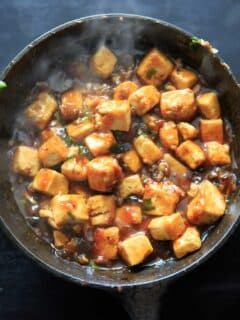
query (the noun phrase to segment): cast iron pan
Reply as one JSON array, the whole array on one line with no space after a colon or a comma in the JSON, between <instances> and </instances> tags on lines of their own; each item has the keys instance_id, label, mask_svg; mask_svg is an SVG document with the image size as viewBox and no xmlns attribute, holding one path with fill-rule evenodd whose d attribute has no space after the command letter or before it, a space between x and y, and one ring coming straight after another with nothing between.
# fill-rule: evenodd
<instances>
[{"instance_id":1,"label":"cast iron pan","mask_svg":"<svg viewBox=\"0 0 240 320\"><path fill-rule=\"evenodd\" d=\"M165 22L140 16L117 14L94 16L72 21L58 27L35 40L21 52L7 67L1 77L7 82L8 88L0 92L0 135L1 139L0 152L0 203L1 209L0 216L2 224L16 244L33 259L50 272L63 278L82 285L88 285L115 292L119 289L117 294L122 298L126 308L132 319L146 319L151 320L160 318L159 308L161 300L160 296L168 281L182 275L197 266L217 250L229 236L236 227L239 219L240 205L238 190L234 194L228 206L226 214L203 244L201 250L178 261L173 260L161 265L143 268L132 271L126 268L121 270L95 270L62 260L54 256L51 247L37 237L27 225L14 200L8 175L7 142L11 136L15 119L19 111L24 105L24 100L36 82L47 79L51 70L75 52L81 53L85 50L93 52L97 46L104 43L118 53L127 51L130 55L156 47L182 59L202 74L210 86L219 92L223 115L231 122L235 137L232 147L236 155L236 161L239 165L240 147L240 89L229 69L216 54L212 53L208 48L190 45L191 35Z\"/></svg>"}]
</instances>

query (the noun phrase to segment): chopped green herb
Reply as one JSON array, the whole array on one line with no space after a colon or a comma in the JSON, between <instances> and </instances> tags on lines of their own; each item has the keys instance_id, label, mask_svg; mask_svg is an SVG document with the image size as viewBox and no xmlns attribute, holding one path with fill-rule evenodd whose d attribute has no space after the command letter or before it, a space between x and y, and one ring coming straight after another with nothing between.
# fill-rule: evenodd
<instances>
[{"instance_id":1,"label":"chopped green herb","mask_svg":"<svg viewBox=\"0 0 240 320\"><path fill-rule=\"evenodd\" d=\"M21 205L24 206L26 205L26 199L21 199L20 202Z\"/></svg>"},{"instance_id":2,"label":"chopped green herb","mask_svg":"<svg viewBox=\"0 0 240 320\"><path fill-rule=\"evenodd\" d=\"M198 37L194 36L191 38L190 47L195 48L200 44L200 39Z\"/></svg>"},{"instance_id":3,"label":"chopped green herb","mask_svg":"<svg viewBox=\"0 0 240 320\"><path fill-rule=\"evenodd\" d=\"M92 269L97 270L101 269L102 268L95 264L95 263L92 259L90 263L91 264L89 264Z\"/></svg>"},{"instance_id":4,"label":"chopped green herb","mask_svg":"<svg viewBox=\"0 0 240 320\"><path fill-rule=\"evenodd\" d=\"M144 199L143 202L143 210L146 211L154 210L155 208L152 202L152 199L150 198L148 199Z\"/></svg>"},{"instance_id":5,"label":"chopped green herb","mask_svg":"<svg viewBox=\"0 0 240 320\"><path fill-rule=\"evenodd\" d=\"M146 75L147 79L151 80L150 79L157 73L157 70L154 68L152 68L148 70Z\"/></svg>"},{"instance_id":6,"label":"chopped green herb","mask_svg":"<svg viewBox=\"0 0 240 320\"><path fill-rule=\"evenodd\" d=\"M118 154L123 152L123 149L121 145L117 143L115 143L111 146L110 151L113 153Z\"/></svg>"},{"instance_id":7,"label":"chopped green herb","mask_svg":"<svg viewBox=\"0 0 240 320\"><path fill-rule=\"evenodd\" d=\"M73 139L72 141L71 137L66 134L67 135L62 136L63 139L67 146L69 147L74 144Z\"/></svg>"},{"instance_id":8,"label":"chopped green herb","mask_svg":"<svg viewBox=\"0 0 240 320\"><path fill-rule=\"evenodd\" d=\"M85 156L89 159L92 159L92 156L89 150L86 146L82 145L79 145L79 154L83 156Z\"/></svg>"},{"instance_id":9,"label":"chopped green herb","mask_svg":"<svg viewBox=\"0 0 240 320\"><path fill-rule=\"evenodd\" d=\"M192 43L199 43L200 41L200 39L198 37L194 36L191 38Z\"/></svg>"},{"instance_id":10,"label":"chopped green herb","mask_svg":"<svg viewBox=\"0 0 240 320\"><path fill-rule=\"evenodd\" d=\"M6 82L5 82L1 80L0 81L0 89L3 89L7 87L7 86Z\"/></svg>"},{"instance_id":11,"label":"chopped green herb","mask_svg":"<svg viewBox=\"0 0 240 320\"><path fill-rule=\"evenodd\" d=\"M126 133L118 130L114 130L113 133L115 137L117 140L123 138L125 134Z\"/></svg>"},{"instance_id":12,"label":"chopped green herb","mask_svg":"<svg viewBox=\"0 0 240 320\"><path fill-rule=\"evenodd\" d=\"M66 160L70 160L76 157L76 155L72 155L68 156Z\"/></svg>"},{"instance_id":13,"label":"chopped green herb","mask_svg":"<svg viewBox=\"0 0 240 320\"><path fill-rule=\"evenodd\" d=\"M59 111L56 111L54 114L54 119L59 123L63 125L65 124L65 119L64 119Z\"/></svg>"},{"instance_id":14,"label":"chopped green herb","mask_svg":"<svg viewBox=\"0 0 240 320\"><path fill-rule=\"evenodd\" d=\"M73 220L75 220L75 218L74 214L70 211L68 211L67 214L69 217L70 218Z\"/></svg>"}]
</instances>

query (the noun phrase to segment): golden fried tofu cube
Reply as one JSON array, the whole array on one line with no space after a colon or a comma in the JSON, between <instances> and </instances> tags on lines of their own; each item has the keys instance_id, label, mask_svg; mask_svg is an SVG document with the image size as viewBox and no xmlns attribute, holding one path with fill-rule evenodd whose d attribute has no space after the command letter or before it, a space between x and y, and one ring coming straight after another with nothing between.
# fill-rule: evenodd
<instances>
[{"instance_id":1,"label":"golden fried tofu cube","mask_svg":"<svg viewBox=\"0 0 240 320\"><path fill-rule=\"evenodd\" d=\"M157 161L161 159L163 155L163 153L162 149L155 144L151 139L143 135L141 135L134 139L134 146L137 152L141 158L143 162L150 165Z\"/></svg>"},{"instance_id":2,"label":"golden fried tofu cube","mask_svg":"<svg viewBox=\"0 0 240 320\"><path fill-rule=\"evenodd\" d=\"M200 146L190 140L187 140L181 144L176 150L176 154L178 158L186 164L192 169L195 169L200 166L205 162L206 158L204 152Z\"/></svg>"},{"instance_id":3,"label":"golden fried tofu cube","mask_svg":"<svg viewBox=\"0 0 240 320\"><path fill-rule=\"evenodd\" d=\"M140 224L142 221L142 211L140 205L130 204L128 205L124 205L117 209L116 213L116 217L115 221L116 225L120 228L130 225Z\"/></svg>"},{"instance_id":4,"label":"golden fried tofu cube","mask_svg":"<svg viewBox=\"0 0 240 320\"><path fill-rule=\"evenodd\" d=\"M162 93L161 98L160 104L160 108L163 118L168 120L187 121L191 120L195 114L197 109L196 104L195 97L193 91L190 89L184 89L180 90L174 90Z\"/></svg>"},{"instance_id":5,"label":"golden fried tofu cube","mask_svg":"<svg viewBox=\"0 0 240 320\"><path fill-rule=\"evenodd\" d=\"M84 102L88 109L94 112L95 112L95 111L98 106L99 105L103 102L107 100L106 97L102 96L99 96L89 95L85 97Z\"/></svg>"},{"instance_id":6,"label":"golden fried tofu cube","mask_svg":"<svg viewBox=\"0 0 240 320\"><path fill-rule=\"evenodd\" d=\"M175 68L171 74L170 76L170 80L177 89L181 89L192 88L195 83L197 82L198 78L196 74L194 72L187 69L181 68L180 69L176 68Z\"/></svg>"},{"instance_id":7,"label":"golden fried tofu cube","mask_svg":"<svg viewBox=\"0 0 240 320\"><path fill-rule=\"evenodd\" d=\"M107 260L113 260L117 258L118 252L119 233L119 229L116 227L110 227L108 228L97 228L94 233L95 246L94 250L96 255L100 257L102 257Z\"/></svg>"},{"instance_id":8,"label":"golden fried tofu cube","mask_svg":"<svg viewBox=\"0 0 240 320\"><path fill-rule=\"evenodd\" d=\"M143 208L145 214L160 216L166 215L170 215L174 213L177 205L180 200L185 194L182 189L181 189L176 185L170 181L165 181L158 183L156 182L148 183L145 187L143 198L144 199ZM148 201L150 201L150 205L148 205Z\"/></svg>"},{"instance_id":9,"label":"golden fried tofu cube","mask_svg":"<svg viewBox=\"0 0 240 320\"><path fill-rule=\"evenodd\" d=\"M144 123L146 124L150 131L156 134L160 133L159 132L160 127L161 127L163 121L165 121L161 119L155 115L149 114L145 114L143 117Z\"/></svg>"},{"instance_id":10,"label":"golden fried tofu cube","mask_svg":"<svg viewBox=\"0 0 240 320\"><path fill-rule=\"evenodd\" d=\"M117 160L114 158L110 156L99 156L92 160L88 163L87 168L88 183L91 189L102 192L108 192L112 190L112 189L120 179L121 178L122 170Z\"/></svg>"},{"instance_id":11,"label":"golden fried tofu cube","mask_svg":"<svg viewBox=\"0 0 240 320\"><path fill-rule=\"evenodd\" d=\"M107 132L95 132L89 135L85 138L85 143L88 148L93 156L95 157L98 156L108 154L110 153L110 149L115 142L116 142L114 136L111 131Z\"/></svg>"},{"instance_id":12,"label":"golden fried tofu cube","mask_svg":"<svg viewBox=\"0 0 240 320\"><path fill-rule=\"evenodd\" d=\"M207 180L204 180L199 186L198 191L196 195L191 201L188 206L187 211L187 218L191 223L196 225L209 224L213 223L217 220L224 214L226 206L226 202L224 197L222 193L218 189L216 186Z\"/></svg>"},{"instance_id":13,"label":"golden fried tofu cube","mask_svg":"<svg viewBox=\"0 0 240 320\"><path fill-rule=\"evenodd\" d=\"M48 167L52 167L60 163L65 160L68 154L68 149L61 138L55 135L54 136L50 138L45 142L41 145L38 151L38 155L39 159L43 165L43 166Z\"/></svg>"},{"instance_id":14,"label":"golden fried tofu cube","mask_svg":"<svg viewBox=\"0 0 240 320\"><path fill-rule=\"evenodd\" d=\"M134 149L130 149L130 150L124 153L122 159L126 166L134 173L136 173L141 170L142 167L142 163L137 153Z\"/></svg>"},{"instance_id":15,"label":"golden fried tofu cube","mask_svg":"<svg viewBox=\"0 0 240 320\"><path fill-rule=\"evenodd\" d=\"M72 194L65 194L63 195L56 195L52 198L51 202L52 218L54 222L55 222L57 226L61 226L65 224L75 224L86 221L89 219L88 211L86 201L80 195Z\"/></svg>"},{"instance_id":16,"label":"golden fried tofu cube","mask_svg":"<svg viewBox=\"0 0 240 320\"><path fill-rule=\"evenodd\" d=\"M231 163L231 157L229 153L230 150L229 145L225 144L221 144L217 142L208 142L204 145L206 146L207 154L207 161L212 165L226 165Z\"/></svg>"},{"instance_id":17,"label":"golden fried tofu cube","mask_svg":"<svg viewBox=\"0 0 240 320\"><path fill-rule=\"evenodd\" d=\"M198 183L191 182L190 187L187 193L189 197L190 197L192 198L196 196L199 190L200 184Z\"/></svg>"},{"instance_id":18,"label":"golden fried tofu cube","mask_svg":"<svg viewBox=\"0 0 240 320\"><path fill-rule=\"evenodd\" d=\"M32 104L28 106L25 112L26 117L38 128L40 129L44 129L49 123L54 113L57 109L57 102L55 98L50 94L46 92L43 92L39 94L37 98Z\"/></svg>"},{"instance_id":19,"label":"golden fried tofu cube","mask_svg":"<svg viewBox=\"0 0 240 320\"><path fill-rule=\"evenodd\" d=\"M102 46L92 57L90 61L90 66L92 70L95 74L101 78L105 79L109 77L112 73L115 66L117 62L117 59L114 53L110 50L104 46Z\"/></svg>"},{"instance_id":20,"label":"golden fried tofu cube","mask_svg":"<svg viewBox=\"0 0 240 320\"><path fill-rule=\"evenodd\" d=\"M184 122L179 122L181 123L177 124L177 127L181 135L184 140L190 140L195 139L198 135L199 132L197 128L196 128L192 125L188 123Z\"/></svg>"},{"instance_id":21,"label":"golden fried tofu cube","mask_svg":"<svg viewBox=\"0 0 240 320\"><path fill-rule=\"evenodd\" d=\"M38 151L35 149L31 147L25 146L22 145L17 147L14 153L13 162L13 171L16 173L28 176L33 177L36 175L40 168L40 164L38 156Z\"/></svg>"},{"instance_id":22,"label":"golden fried tofu cube","mask_svg":"<svg viewBox=\"0 0 240 320\"><path fill-rule=\"evenodd\" d=\"M134 92L130 95L128 100L130 105L132 109L133 110L140 116L146 113L151 110L154 106L158 104L160 100L160 92L152 85L147 85L149 86L144 86L140 88Z\"/></svg>"},{"instance_id":23,"label":"golden fried tofu cube","mask_svg":"<svg viewBox=\"0 0 240 320\"><path fill-rule=\"evenodd\" d=\"M145 83L154 85L155 86L160 86L168 77L172 71L174 66L170 59L164 54L158 50L159 49L154 48L142 59L137 70L137 74Z\"/></svg>"},{"instance_id":24,"label":"golden fried tofu cube","mask_svg":"<svg viewBox=\"0 0 240 320\"><path fill-rule=\"evenodd\" d=\"M133 266L138 264L142 262L153 252L153 248L147 236L142 234L136 234L119 243L118 247L119 253L124 261L130 266Z\"/></svg>"},{"instance_id":25,"label":"golden fried tofu cube","mask_svg":"<svg viewBox=\"0 0 240 320\"><path fill-rule=\"evenodd\" d=\"M165 160L169 167L170 175L179 177L180 178L187 178L187 177L189 173L189 169L175 158L171 155L167 153L165 153L163 159Z\"/></svg>"},{"instance_id":26,"label":"golden fried tofu cube","mask_svg":"<svg viewBox=\"0 0 240 320\"><path fill-rule=\"evenodd\" d=\"M85 137L92 133L95 129L95 125L93 120L91 119L86 119L79 123L76 122L74 123L69 124L66 128L67 134L75 141L83 141Z\"/></svg>"},{"instance_id":27,"label":"golden fried tofu cube","mask_svg":"<svg viewBox=\"0 0 240 320\"><path fill-rule=\"evenodd\" d=\"M201 240L199 232L196 227L191 226L186 229L186 230L179 238L173 241L173 250L176 257L180 259L188 254L196 251L200 249L201 247Z\"/></svg>"},{"instance_id":28,"label":"golden fried tofu cube","mask_svg":"<svg viewBox=\"0 0 240 320\"><path fill-rule=\"evenodd\" d=\"M220 112L221 114L220 108L221 110L217 94L214 92L206 92L208 93L204 93L197 97L197 103L200 110L203 115L208 119L216 119L220 118Z\"/></svg>"},{"instance_id":29,"label":"golden fried tofu cube","mask_svg":"<svg viewBox=\"0 0 240 320\"><path fill-rule=\"evenodd\" d=\"M223 123L222 119L213 119L209 120L201 119L200 122L200 126L201 140L204 142L215 141L220 143L221 145L223 142Z\"/></svg>"},{"instance_id":30,"label":"golden fried tofu cube","mask_svg":"<svg viewBox=\"0 0 240 320\"><path fill-rule=\"evenodd\" d=\"M163 126L160 128L159 133L160 140L162 145L166 148L173 150L175 150L179 144L179 140L177 127L175 123L171 121L167 122L165 122Z\"/></svg>"},{"instance_id":31,"label":"golden fried tofu cube","mask_svg":"<svg viewBox=\"0 0 240 320\"><path fill-rule=\"evenodd\" d=\"M116 205L116 201L114 197L112 196L100 195L97 195L90 197L87 202L87 204L89 212L91 218L90 218L92 225L108 225L112 223L115 217Z\"/></svg>"},{"instance_id":32,"label":"golden fried tofu cube","mask_svg":"<svg viewBox=\"0 0 240 320\"><path fill-rule=\"evenodd\" d=\"M40 169L36 175L33 181L32 185L33 189L39 192L49 195L65 194L68 193L68 181L65 176L58 172L54 170L48 169Z\"/></svg>"},{"instance_id":33,"label":"golden fried tofu cube","mask_svg":"<svg viewBox=\"0 0 240 320\"><path fill-rule=\"evenodd\" d=\"M121 198L125 198L132 194L136 195L140 195L143 194L144 189L139 175L137 174L133 175L132 175L123 178L118 187L119 195Z\"/></svg>"},{"instance_id":34,"label":"golden fried tofu cube","mask_svg":"<svg viewBox=\"0 0 240 320\"><path fill-rule=\"evenodd\" d=\"M97 112L100 114L101 118L101 122L100 127L104 128L105 129L112 130L129 131L131 123L131 112L129 104L127 100L107 100L99 105L97 108Z\"/></svg>"},{"instance_id":35,"label":"golden fried tofu cube","mask_svg":"<svg viewBox=\"0 0 240 320\"><path fill-rule=\"evenodd\" d=\"M75 157L67 160L62 164L61 169L62 174L64 174L69 180L74 181L83 181L87 180L87 165L89 161L86 157L78 155L78 156Z\"/></svg>"},{"instance_id":36,"label":"golden fried tofu cube","mask_svg":"<svg viewBox=\"0 0 240 320\"><path fill-rule=\"evenodd\" d=\"M168 216L153 218L151 221L148 226L148 228L152 236L155 240L174 240L181 236L184 232L186 228L186 226L182 215L178 212Z\"/></svg>"},{"instance_id":37,"label":"golden fried tofu cube","mask_svg":"<svg viewBox=\"0 0 240 320\"><path fill-rule=\"evenodd\" d=\"M79 89L75 88L76 89L71 89L63 93L61 99L61 103L60 107L61 113L63 117L66 121L71 121L75 120L79 116L83 106L83 100L81 91Z\"/></svg>"},{"instance_id":38,"label":"golden fried tofu cube","mask_svg":"<svg viewBox=\"0 0 240 320\"><path fill-rule=\"evenodd\" d=\"M54 230L53 233L53 238L55 247L60 248L64 248L67 244L69 242L69 238L62 232L57 230Z\"/></svg>"},{"instance_id":39,"label":"golden fried tofu cube","mask_svg":"<svg viewBox=\"0 0 240 320\"><path fill-rule=\"evenodd\" d=\"M125 81L121 83L114 89L114 94L113 99L116 100L128 100L129 96L139 88L139 86L135 83L131 81Z\"/></svg>"},{"instance_id":40,"label":"golden fried tofu cube","mask_svg":"<svg viewBox=\"0 0 240 320\"><path fill-rule=\"evenodd\" d=\"M50 127L46 128L40 132L41 140L42 141L44 142L56 134L55 133L52 129L54 128L48 128Z\"/></svg>"}]
</instances>

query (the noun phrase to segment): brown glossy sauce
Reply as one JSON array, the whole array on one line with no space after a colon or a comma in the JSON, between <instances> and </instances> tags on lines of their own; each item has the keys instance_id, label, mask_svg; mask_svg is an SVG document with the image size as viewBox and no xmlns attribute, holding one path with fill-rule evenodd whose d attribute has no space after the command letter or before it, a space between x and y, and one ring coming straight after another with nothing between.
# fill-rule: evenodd
<instances>
[{"instance_id":1,"label":"brown glossy sauce","mask_svg":"<svg viewBox=\"0 0 240 320\"><path fill-rule=\"evenodd\" d=\"M45 207L52 198L33 191L29 185L31 179L11 173L10 174L14 195L23 215L29 225L39 237L44 238L54 249L57 255L67 259L79 262L79 255L86 255L90 262L94 260L101 265L105 265L113 268L123 266L121 259L110 262L96 256L94 249L94 242L93 231L95 228L88 222L74 229L72 226L66 225L61 230L71 239L71 243L64 249L58 249L53 246L52 229L44 218L39 217L39 209ZM190 183L194 181L199 182L206 178L213 182L225 193L231 193L231 187L237 181L234 172L234 160L232 165L220 167L211 167L207 164L193 171L189 169L187 175L181 176L171 172L168 167L163 177L159 175L158 166L160 161L150 166L144 165L139 174L143 182L151 181L153 180L159 182L167 178L185 191L189 189ZM137 64L123 67L122 65L118 65L111 77L107 80L95 82L91 81L85 84L82 80L82 75L85 71L84 63L76 66L76 61L71 64L66 66L64 70L59 70L69 77L73 84L81 83L80 87L84 98L88 96L97 100L92 103L97 105L99 100L105 100L112 99L113 89L120 83L127 80L133 81L138 84L143 85L136 75L136 68ZM157 145L160 145L158 135L151 132L140 116L133 115L131 127L128 132L116 132L115 137L117 142L125 152L132 147L133 139L141 133L148 134ZM15 146L22 144L30 146L39 147L42 141L38 133L34 128L30 127L25 128L25 123L23 117L17 120L9 154L11 159ZM124 240L133 234L142 233L149 235L147 227L152 217L143 213L142 222L136 225L128 224L131 220L131 212L126 212L125 217L125 226L120 229L120 240ZM152 261L156 263L174 258L170 242L166 241L158 241L151 239L154 250L153 254L144 262L148 265ZM46 79L45 84L38 84L32 89L33 95L29 96L28 100L32 101L39 92L47 90L52 93L59 101L62 90L53 90L52 87L56 89L57 84L52 85L53 79ZM57 112L51 121L48 128L64 139L66 135L64 128L64 121L57 119ZM137 204L142 205L143 200L139 197L133 195L124 200L119 198L117 201L118 205L125 204ZM224 141L231 144L232 134L231 127L228 121L224 120L225 133ZM176 211L181 211L185 216L189 197L187 196L177 204ZM88 186L85 182L74 183L70 181L70 189L69 193L76 192L77 186ZM163 120L160 113L159 107L156 107L148 113L159 117L159 126L161 126ZM121 154L112 154L123 167L127 176L131 172L123 164ZM213 226L202 228L202 240L206 239ZM197 115L191 123L198 128L199 120L199 115ZM205 86L201 85L200 93L209 89ZM173 155L175 154L171 151L163 148L164 151ZM195 142L202 146L202 142L196 138ZM59 165L53 168L59 171Z\"/></svg>"}]
</instances>

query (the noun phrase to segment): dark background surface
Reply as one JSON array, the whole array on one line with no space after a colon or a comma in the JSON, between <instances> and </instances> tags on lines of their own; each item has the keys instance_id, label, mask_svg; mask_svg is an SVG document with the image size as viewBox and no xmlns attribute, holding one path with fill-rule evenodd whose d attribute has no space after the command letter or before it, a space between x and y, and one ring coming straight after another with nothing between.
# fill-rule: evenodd
<instances>
[{"instance_id":1,"label":"dark background surface","mask_svg":"<svg viewBox=\"0 0 240 320\"><path fill-rule=\"evenodd\" d=\"M147 0L96 1L66 0L39 1L29 0L0 0L0 70L27 44L42 33L58 25L75 18L100 13L120 12L140 14L159 18L175 24L212 43L214 47L218 48L221 56L229 64L237 78L240 79L240 70L239 66L240 48L239 34L240 28L240 0L205 0L197 1L183 0L159 1ZM30 260L6 238L5 234L0 229L0 320L12 320L19 319L34 320L43 319L60 320L70 318L70 312L75 318L100 319L108 320L128 319L127 315L118 302L104 292L88 288L83 288L56 278L42 269ZM164 298L163 319L171 320L177 318L215 320L238 318L240 299L240 227L226 245L207 262L196 270L183 277L172 284Z\"/></svg>"}]
</instances>

